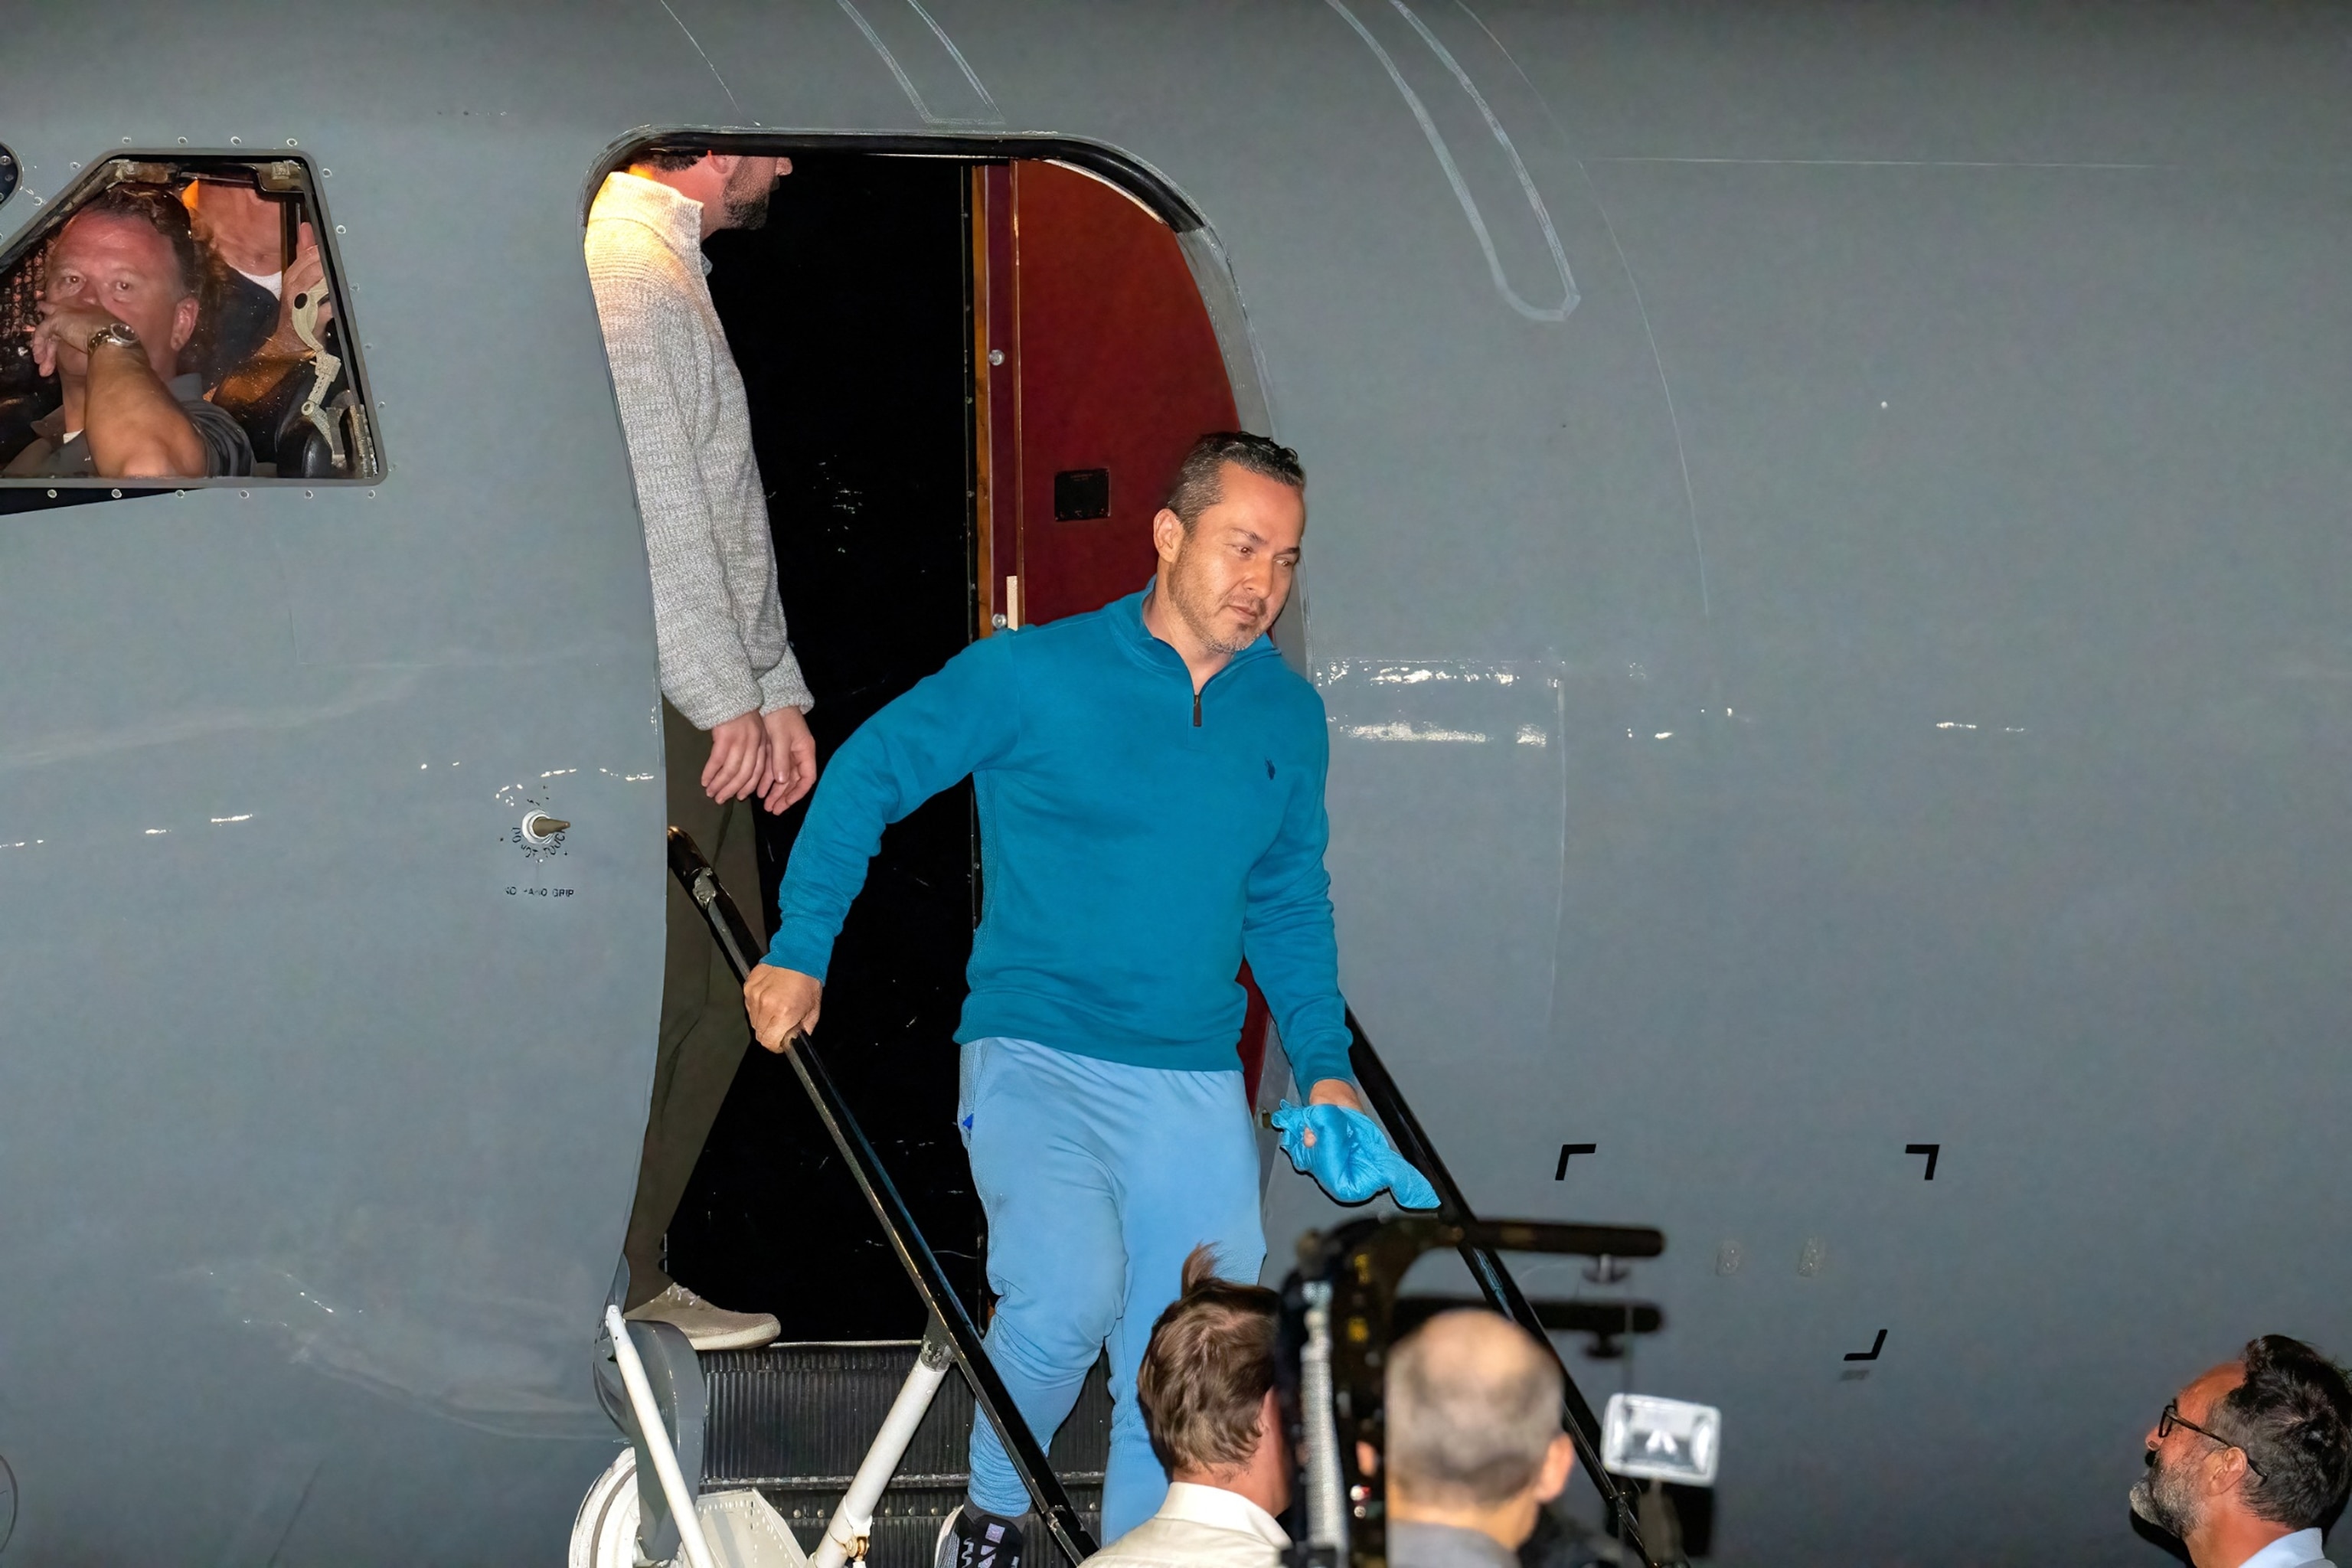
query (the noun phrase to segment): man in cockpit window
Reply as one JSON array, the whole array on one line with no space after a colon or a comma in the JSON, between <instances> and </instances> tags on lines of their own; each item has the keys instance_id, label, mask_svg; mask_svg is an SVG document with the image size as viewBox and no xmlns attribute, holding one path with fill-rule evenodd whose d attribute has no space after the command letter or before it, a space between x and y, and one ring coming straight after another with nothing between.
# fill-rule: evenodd
<instances>
[{"instance_id":1,"label":"man in cockpit window","mask_svg":"<svg viewBox=\"0 0 2352 1568\"><path fill-rule=\"evenodd\" d=\"M607 178L591 209L585 251L634 474L652 574L670 823L688 832L730 889L758 889L751 800L780 814L815 783L814 744L803 716L814 704L788 641L742 384L709 292L701 241L714 231L764 224L771 188L791 167L783 159L656 150ZM692 901L672 885L661 1029L639 1180L626 1238L628 1317L674 1323L698 1350L753 1347L775 1337L773 1316L723 1310L667 1277L663 1239L751 1038L741 994Z\"/></svg>"},{"instance_id":2,"label":"man in cockpit window","mask_svg":"<svg viewBox=\"0 0 2352 1568\"><path fill-rule=\"evenodd\" d=\"M204 289L207 310L187 355L208 388L217 386L231 370L253 356L278 329L291 348L300 348L289 322L280 321L287 312L281 207L253 186L221 179L192 179L181 194L197 237L214 263Z\"/></svg>"},{"instance_id":3,"label":"man in cockpit window","mask_svg":"<svg viewBox=\"0 0 2352 1568\"><path fill-rule=\"evenodd\" d=\"M46 262L40 321L30 340L37 370L61 383L61 406L34 425L35 439L5 468L5 477L161 479L248 474L252 448L233 417L204 400L200 376L181 374L180 357L199 326L202 262L185 209L173 193L161 185L128 183L112 186L80 207L58 234Z\"/></svg>"},{"instance_id":4,"label":"man in cockpit window","mask_svg":"<svg viewBox=\"0 0 2352 1568\"><path fill-rule=\"evenodd\" d=\"M322 293L317 321L321 329L333 320L332 298L324 296L324 268L314 229L307 220L298 225L290 258L287 255L286 216L294 198L267 196L252 184L222 178L202 178L190 182L182 195L200 240L215 260L205 319L190 348L191 366L201 374L208 389L219 387L232 376L258 384L223 402L250 401L309 355L293 322L296 301L310 292Z\"/></svg>"}]
</instances>

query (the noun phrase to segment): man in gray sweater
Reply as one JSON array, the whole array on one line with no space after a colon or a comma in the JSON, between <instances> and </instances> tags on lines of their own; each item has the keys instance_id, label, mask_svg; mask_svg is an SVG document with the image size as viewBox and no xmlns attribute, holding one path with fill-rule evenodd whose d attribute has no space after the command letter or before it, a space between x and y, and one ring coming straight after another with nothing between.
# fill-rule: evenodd
<instances>
[{"instance_id":1,"label":"man in gray sweater","mask_svg":"<svg viewBox=\"0 0 2352 1568\"><path fill-rule=\"evenodd\" d=\"M761 226L774 181L791 170L784 159L656 151L607 178L590 212L585 251L634 473L652 574L670 822L691 835L731 889L758 889L751 800L778 814L807 793L815 781L814 745L803 715L814 705L788 641L743 386L708 290L701 240L719 228ZM639 1178L625 1244L628 1317L671 1321L701 1351L766 1343L779 1330L773 1316L722 1310L669 1279L663 1268L664 1237L751 1037L740 994L690 900L672 885L661 1030Z\"/></svg>"}]
</instances>

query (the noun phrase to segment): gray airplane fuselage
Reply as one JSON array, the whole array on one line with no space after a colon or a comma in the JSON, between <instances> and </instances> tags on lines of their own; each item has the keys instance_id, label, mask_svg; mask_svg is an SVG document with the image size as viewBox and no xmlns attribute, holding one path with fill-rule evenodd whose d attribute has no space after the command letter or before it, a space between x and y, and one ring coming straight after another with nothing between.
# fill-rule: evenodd
<instances>
[{"instance_id":1,"label":"gray airplane fuselage","mask_svg":"<svg viewBox=\"0 0 2352 1568\"><path fill-rule=\"evenodd\" d=\"M287 150L313 162L389 469L377 483L249 482L0 516L0 1564L547 1563L617 1442L586 1369L632 1192L661 996L665 815L647 563L581 245L587 198L612 150L649 128L970 145L1037 134L1095 144L1181 193L1244 416L1299 448L1312 476L1304 587L1282 630L1329 708L1334 891L1347 994L1482 1213L1656 1225L1670 1247L1621 1287L1530 1265L1531 1296L1636 1294L1665 1316L1623 1361L1569 1360L1595 1402L1621 1386L1724 1408L1715 1551L1744 1563L2154 1561L2125 1519L2142 1433L2178 1384L2264 1331L2352 1350L2345 1229L2352 801L2352 56L2340 7L1260 0L1256 5L652 0L632 5L16 7L0 25L0 141L20 163L0 248L103 158ZM1274 1272L1327 1206L1286 1173L1268 1194ZM554 853L517 837L533 808L572 824Z\"/></svg>"}]
</instances>

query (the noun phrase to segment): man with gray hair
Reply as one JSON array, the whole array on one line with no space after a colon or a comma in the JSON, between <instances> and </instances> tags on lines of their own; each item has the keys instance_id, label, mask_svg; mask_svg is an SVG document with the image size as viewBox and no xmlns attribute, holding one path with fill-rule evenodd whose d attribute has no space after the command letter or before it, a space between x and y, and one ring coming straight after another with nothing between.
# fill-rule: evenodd
<instances>
[{"instance_id":1,"label":"man with gray hair","mask_svg":"<svg viewBox=\"0 0 2352 1568\"><path fill-rule=\"evenodd\" d=\"M1562 1373L1549 1350L1526 1331L1492 1311L1459 1309L1438 1315L1393 1347L1385 1378L1388 1558L1393 1568L1517 1568L1517 1549L1532 1534L1543 1504L1560 1494L1574 1466L1573 1445L1561 1428Z\"/></svg>"},{"instance_id":2,"label":"man with gray hair","mask_svg":"<svg viewBox=\"0 0 2352 1568\"><path fill-rule=\"evenodd\" d=\"M2132 1509L2142 1520L2180 1538L2195 1568L2326 1568L2321 1526L2337 1511L2352 1486L2352 1389L2342 1369L2301 1341L2273 1333L2247 1342L2239 1359L2213 1367L2179 1391L2145 1437L2147 1472L2131 1491Z\"/></svg>"}]
</instances>

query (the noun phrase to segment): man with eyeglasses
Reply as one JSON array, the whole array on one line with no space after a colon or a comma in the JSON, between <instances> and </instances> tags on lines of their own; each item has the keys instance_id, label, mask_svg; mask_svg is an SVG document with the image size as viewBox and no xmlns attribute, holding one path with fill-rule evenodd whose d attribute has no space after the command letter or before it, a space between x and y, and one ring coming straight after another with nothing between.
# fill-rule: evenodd
<instances>
[{"instance_id":1,"label":"man with eyeglasses","mask_svg":"<svg viewBox=\"0 0 2352 1568\"><path fill-rule=\"evenodd\" d=\"M2326 1568L2319 1522L2342 1502L2352 1481L2352 1395L2344 1371L2302 1341L2268 1334L2247 1343L2241 1359L2212 1368L2182 1389L2146 1436L2147 1472L2131 1490L2132 1510L2144 1521L2181 1538L2196 1568Z\"/></svg>"}]
</instances>

